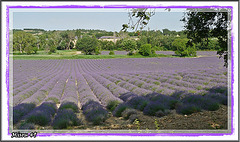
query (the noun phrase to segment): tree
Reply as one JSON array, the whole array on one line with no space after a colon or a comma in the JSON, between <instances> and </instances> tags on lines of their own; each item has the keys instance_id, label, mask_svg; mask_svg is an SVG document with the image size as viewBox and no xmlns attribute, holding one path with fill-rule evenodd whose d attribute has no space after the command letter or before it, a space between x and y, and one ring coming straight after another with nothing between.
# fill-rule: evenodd
<instances>
[{"instance_id":1,"label":"tree","mask_svg":"<svg viewBox=\"0 0 240 142\"><path fill-rule=\"evenodd\" d=\"M137 31L140 25L140 30L142 30L148 23L150 19L150 17L152 17L155 13L155 9L141 8L133 8L131 9L130 9L128 13L129 19L129 20L128 24L123 24L122 27L122 31L126 31L129 28L133 30ZM135 18L137 19L134 19Z\"/></svg>"},{"instance_id":2,"label":"tree","mask_svg":"<svg viewBox=\"0 0 240 142\"><path fill-rule=\"evenodd\" d=\"M181 20L185 23L185 31L187 35L187 37L191 40L187 43L192 46L192 43L200 43L203 45L208 46L210 37L215 37L218 39L218 43L220 48L217 53L218 54L220 55L220 58L224 57L224 66L226 66L227 68L228 62L227 64L228 58L228 53L227 49L228 45L228 41L231 39L228 39L228 28L230 24L230 19L228 19L228 12L224 9L219 9L213 10L213 8L211 12L207 12L201 11L205 9L187 9L189 10Z\"/></svg>"},{"instance_id":3,"label":"tree","mask_svg":"<svg viewBox=\"0 0 240 142\"><path fill-rule=\"evenodd\" d=\"M195 44L199 43L208 45L210 37L214 37L218 38L219 49L217 53L218 54L220 55L220 58L224 57L224 66L226 66L227 68L228 62L227 64L228 58L228 53L227 49L229 41L230 40L228 36L228 31L231 19L229 18L227 9L208 9L208 13L203 11L207 9L201 9L197 8L199 9L186 9L190 12L186 12L183 18L181 21L185 22L185 32L190 40L189 39L188 45L192 46L194 42ZM148 10L147 8L139 9L135 9L133 8L129 13L129 24L123 24L122 27L122 31L125 31L130 28L134 30L135 29L136 30L137 29L139 24L144 26L142 26L142 28L146 26L155 12L153 10L151 15L151 8L150 10L149 8L150 14L146 11ZM137 23L131 22L133 17L137 19ZM170 11L171 9L167 8L166 10ZM145 19L148 22L144 22Z\"/></svg>"},{"instance_id":4,"label":"tree","mask_svg":"<svg viewBox=\"0 0 240 142\"><path fill-rule=\"evenodd\" d=\"M148 44L148 40L147 36L143 35L142 34L137 42L136 40L137 46L137 48L140 49L142 45L147 44Z\"/></svg>"},{"instance_id":5,"label":"tree","mask_svg":"<svg viewBox=\"0 0 240 142\"><path fill-rule=\"evenodd\" d=\"M36 54L38 50L38 48L37 47L33 47L33 52Z\"/></svg>"},{"instance_id":6,"label":"tree","mask_svg":"<svg viewBox=\"0 0 240 142\"><path fill-rule=\"evenodd\" d=\"M194 44L193 46L191 46L187 45L187 44L189 40L186 38L184 39L178 38L176 39L172 42L173 51L174 49L175 53L176 54L182 56L196 56L196 52Z\"/></svg>"},{"instance_id":7,"label":"tree","mask_svg":"<svg viewBox=\"0 0 240 142\"><path fill-rule=\"evenodd\" d=\"M47 40L45 40L49 37L48 36L45 32L45 34L39 35L39 45L38 46L40 50L44 50L42 49L46 48Z\"/></svg>"},{"instance_id":8,"label":"tree","mask_svg":"<svg viewBox=\"0 0 240 142\"><path fill-rule=\"evenodd\" d=\"M63 39L63 42L62 40L60 44L57 48L58 50L62 50L66 49L67 45L67 44Z\"/></svg>"},{"instance_id":9,"label":"tree","mask_svg":"<svg viewBox=\"0 0 240 142\"><path fill-rule=\"evenodd\" d=\"M107 40L101 41L100 39L99 43L101 47L102 50L114 50L115 46L114 42L110 41L105 41Z\"/></svg>"},{"instance_id":10,"label":"tree","mask_svg":"<svg viewBox=\"0 0 240 142\"><path fill-rule=\"evenodd\" d=\"M94 51L95 53L95 49L97 46L97 39L95 37L85 36L83 38L78 40L76 44L76 46L77 50L81 50L82 51L87 55L93 55Z\"/></svg>"},{"instance_id":11,"label":"tree","mask_svg":"<svg viewBox=\"0 0 240 142\"><path fill-rule=\"evenodd\" d=\"M144 46L143 44L139 50L139 53L144 56L150 56L152 53L152 48L151 44L144 44Z\"/></svg>"},{"instance_id":12,"label":"tree","mask_svg":"<svg viewBox=\"0 0 240 142\"><path fill-rule=\"evenodd\" d=\"M56 51L56 46L54 44L54 40L52 39L48 39L47 42L47 44L46 48L45 48L48 53L55 53Z\"/></svg>"},{"instance_id":13,"label":"tree","mask_svg":"<svg viewBox=\"0 0 240 142\"><path fill-rule=\"evenodd\" d=\"M69 47L71 49L73 49L74 45L74 44L71 40Z\"/></svg>"},{"instance_id":14,"label":"tree","mask_svg":"<svg viewBox=\"0 0 240 142\"><path fill-rule=\"evenodd\" d=\"M66 30L68 31L65 31L60 34L63 42L64 40L66 44L66 48L64 49L70 50L71 48L71 42L74 40L75 36L76 33L72 31ZM78 32L80 31L77 31L77 34L80 34L82 34Z\"/></svg>"},{"instance_id":15,"label":"tree","mask_svg":"<svg viewBox=\"0 0 240 142\"><path fill-rule=\"evenodd\" d=\"M33 52L33 48L36 47L37 40L36 39L32 34L24 32L25 31L16 31L15 33L14 31L13 38L13 46L14 50L19 50L21 54L22 53L25 51L27 54L31 54Z\"/></svg>"},{"instance_id":16,"label":"tree","mask_svg":"<svg viewBox=\"0 0 240 142\"><path fill-rule=\"evenodd\" d=\"M115 49L120 50L124 49L123 48L123 43L122 45L123 39L120 39L119 41L118 39L115 45Z\"/></svg>"},{"instance_id":17,"label":"tree","mask_svg":"<svg viewBox=\"0 0 240 142\"><path fill-rule=\"evenodd\" d=\"M135 40L125 39L122 43L122 49L128 51L132 51L136 50L137 45Z\"/></svg>"},{"instance_id":18,"label":"tree","mask_svg":"<svg viewBox=\"0 0 240 142\"><path fill-rule=\"evenodd\" d=\"M166 35L171 35L171 31L167 29L163 29L163 34Z\"/></svg>"},{"instance_id":19,"label":"tree","mask_svg":"<svg viewBox=\"0 0 240 142\"><path fill-rule=\"evenodd\" d=\"M95 49L95 55L97 55L101 54L100 48L97 46Z\"/></svg>"},{"instance_id":20,"label":"tree","mask_svg":"<svg viewBox=\"0 0 240 142\"><path fill-rule=\"evenodd\" d=\"M78 39L80 39L82 34L80 30L81 29L77 29L75 33L75 35L76 35Z\"/></svg>"},{"instance_id":21,"label":"tree","mask_svg":"<svg viewBox=\"0 0 240 142\"><path fill-rule=\"evenodd\" d=\"M112 50L110 50L109 55L115 55L114 51Z\"/></svg>"}]
</instances>

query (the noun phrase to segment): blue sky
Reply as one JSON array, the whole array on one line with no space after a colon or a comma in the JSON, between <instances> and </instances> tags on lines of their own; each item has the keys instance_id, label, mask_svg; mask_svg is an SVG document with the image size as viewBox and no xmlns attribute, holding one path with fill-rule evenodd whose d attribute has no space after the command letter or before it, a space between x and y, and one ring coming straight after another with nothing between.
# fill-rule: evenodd
<instances>
[{"instance_id":1,"label":"blue sky","mask_svg":"<svg viewBox=\"0 0 240 142\"><path fill-rule=\"evenodd\" d=\"M97 29L109 31L120 31L123 23L128 23L128 16L127 12L13 12L13 29L34 28L38 28L48 30L65 30L70 29L68 30L77 29ZM183 30L183 22L180 21L183 15L183 12L156 12L154 16L151 19L148 25L145 29L148 29L148 27L152 30L161 30L165 28L172 30L180 31Z\"/></svg>"}]
</instances>

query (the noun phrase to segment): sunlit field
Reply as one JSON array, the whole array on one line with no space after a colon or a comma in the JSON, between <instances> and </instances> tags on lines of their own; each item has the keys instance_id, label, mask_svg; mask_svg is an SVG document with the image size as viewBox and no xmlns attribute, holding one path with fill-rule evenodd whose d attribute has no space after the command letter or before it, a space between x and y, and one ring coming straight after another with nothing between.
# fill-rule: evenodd
<instances>
[{"instance_id":1,"label":"sunlit field","mask_svg":"<svg viewBox=\"0 0 240 142\"><path fill-rule=\"evenodd\" d=\"M195 115L199 114L199 121L205 121L200 124L191 124L191 129L227 129L227 111L221 114L217 111L226 110L228 97L228 74L227 69L223 65L223 60L216 57L216 52L198 52L198 57L192 58L171 58L167 57L161 58L129 58L107 59L94 59L30 60L13 60L13 119L14 129L90 129L94 130L101 129L189 129L184 124L173 126L174 121L168 122L173 118L187 121L178 123L193 123ZM202 117L207 117L212 115L208 122ZM66 52L72 56L76 51ZM217 123L217 127L212 125L212 123ZM185 120L188 116L189 120ZM169 52L164 53L169 54Z\"/></svg>"}]
</instances>

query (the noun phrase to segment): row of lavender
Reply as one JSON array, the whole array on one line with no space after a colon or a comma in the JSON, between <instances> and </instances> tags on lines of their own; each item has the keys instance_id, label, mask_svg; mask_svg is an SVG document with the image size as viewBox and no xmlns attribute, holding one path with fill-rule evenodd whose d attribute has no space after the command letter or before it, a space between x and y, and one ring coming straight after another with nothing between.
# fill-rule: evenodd
<instances>
[{"instance_id":1,"label":"row of lavender","mask_svg":"<svg viewBox=\"0 0 240 142\"><path fill-rule=\"evenodd\" d=\"M130 109L138 109L149 115L163 116L171 109L175 109L180 113L190 113L182 110L186 109L188 110L199 111L203 109L215 110L219 104L226 104L227 84L227 70L221 66L219 62L213 63L200 63L207 68L180 69L178 68L172 69L171 60L169 57L168 65L163 61L159 59L130 59L90 60L49 60L48 62L42 61L33 61L28 63L33 66L28 69L24 63L19 61L15 61L14 75L13 104L14 108L13 123L21 125L17 128L33 128L35 123L42 126L51 125L55 128L65 128L68 126L80 125L83 123L78 115L84 115L88 121L98 124L105 121L108 115L108 110L113 112L114 116L121 116L124 110L128 115L136 111ZM138 67L138 63L144 65L141 71L136 72L126 67ZM207 108L202 107L212 103L205 104L197 107L196 104L203 104L203 102L210 102L215 102L214 105ZM202 58L201 62L208 61L213 61L216 59L206 58ZM193 65L200 62L199 59L187 63ZM173 66L181 66L182 62L177 62ZM26 83L20 84L21 80ZM37 79L28 80L33 77ZM164 102L171 102L164 105ZM197 101L190 100L201 100L201 102ZM147 68L148 66L155 68ZM25 122L19 124L20 121ZM126 98L129 94L131 96ZM160 100L167 100L163 102ZM144 104L139 106L137 104Z\"/></svg>"},{"instance_id":2,"label":"row of lavender","mask_svg":"<svg viewBox=\"0 0 240 142\"><path fill-rule=\"evenodd\" d=\"M88 120L98 124L107 118L107 114L106 107L108 107L110 102L116 101L117 104L122 103L116 110L115 114L119 115L117 110L124 110L120 107L128 108L126 106L136 109L142 110L145 114L150 115L162 116L166 114L173 104L172 103L178 101L171 96L174 96L183 96L183 94L189 94L183 101L186 101L186 98L192 98L196 100L201 100L205 102L207 101L208 105L212 103L211 99L215 97L224 104L226 104L226 92L218 92L220 88L210 92L205 95L211 97L194 96L194 94L190 94L187 92L182 92L174 91L170 97L169 95L162 95L158 93L145 92L145 95L140 87L132 90L130 86L135 86L131 83L128 83L127 86L119 86L109 80L97 75L84 75L89 85L80 85L81 82L86 83L83 76L78 78L78 92L82 95L79 95L79 100L82 105L82 109ZM35 125L29 125L32 123L42 125L46 125L50 123L56 128L65 128L70 123L73 125L79 125L81 121L77 118L75 113L79 111L78 101L78 96L74 82L71 75L65 84L65 88L66 92L62 94L62 97L56 96L55 99L60 98L61 105L57 111L56 106L57 101L47 99L38 107L30 111L36 104L31 107L23 107L24 105L27 106L27 104L36 102L35 98L33 100L19 105L14 108L15 112L14 117L17 121L15 123L22 119L20 115L19 117L19 112L23 113L25 109L26 114L21 115L27 123L19 128L24 128L26 124L33 127ZM130 93L131 98L131 99L125 97L130 91L131 90L135 93ZM158 98L157 101L150 96L155 93L155 98ZM136 96L135 94L137 89L141 89L140 90ZM190 104L191 105L186 107L193 107L193 104ZM224 87L222 91L227 91ZM73 117L68 118L69 114ZM194 104L202 104L204 103L195 103ZM170 103L166 103L167 101L172 102ZM193 111L200 111L200 109L196 109L198 110ZM139 93L141 90L143 94ZM160 105L167 105L164 107ZM206 104L202 105L202 106L206 106ZM52 107L49 110L48 107ZM162 99L163 96L166 98ZM31 111L29 114L26 113ZM50 98L51 95L47 97ZM55 118L52 117L55 115ZM162 101L164 100L164 104ZM178 107L178 109L182 107ZM74 123L70 122L74 121ZM110 76L106 77L109 78Z\"/></svg>"},{"instance_id":3,"label":"row of lavender","mask_svg":"<svg viewBox=\"0 0 240 142\"><path fill-rule=\"evenodd\" d=\"M14 79L14 89L16 89L22 85L30 82L37 81L43 77L49 74L54 70L58 68L58 70L61 66L65 66L68 64L77 64L82 68L78 71L81 73L124 73L128 72L133 73L159 72L174 72L178 71L179 72L193 70L204 70L208 69L213 70L218 70L225 73L226 69L223 66L223 60L216 57L201 57L199 58L137 58L115 59L92 59L70 60L34 60L30 61L20 60L14 60L14 71L13 75Z\"/></svg>"},{"instance_id":4,"label":"row of lavender","mask_svg":"<svg viewBox=\"0 0 240 142\"><path fill-rule=\"evenodd\" d=\"M216 56L217 54L217 52L215 51L197 51L197 55L200 56ZM172 55L175 55L175 52L173 51L156 51L156 54ZM126 51L115 51L115 55L127 55L128 52ZM111 51L103 51L102 50L101 55L109 55L109 52Z\"/></svg>"}]
</instances>

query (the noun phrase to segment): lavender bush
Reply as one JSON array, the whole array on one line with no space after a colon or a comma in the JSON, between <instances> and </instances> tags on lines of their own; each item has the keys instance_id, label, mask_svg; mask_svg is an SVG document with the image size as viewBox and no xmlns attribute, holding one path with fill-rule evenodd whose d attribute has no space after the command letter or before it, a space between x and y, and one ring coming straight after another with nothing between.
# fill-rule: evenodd
<instances>
[{"instance_id":1,"label":"lavender bush","mask_svg":"<svg viewBox=\"0 0 240 142\"><path fill-rule=\"evenodd\" d=\"M13 108L13 124L14 124L21 120L21 118L27 114L35 108L37 106L34 104L20 104L16 106Z\"/></svg>"},{"instance_id":2,"label":"lavender bush","mask_svg":"<svg viewBox=\"0 0 240 142\"><path fill-rule=\"evenodd\" d=\"M51 103L48 103L46 102L42 104L38 107L37 107L30 112L24 119L27 121L25 122L37 124L41 126L45 126L51 122L52 118L56 112L57 109L55 104Z\"/></svg>"},{"instance_id":3,"label":"lavender bush","mask_svg":"<svg viewBox=\"0 0 240 142\"><path fill-rule=\"evenodd\" d=\"M91 122L93 122L94 125L98 125L104 123L108 116L108 112L97 102L93 101L89 101L89 102L85 104L82 108L83 112L85 115L87 120Z\"/></svg>"},{"instance_id":4,"label":"lavender bush","mask_svg":"<svg viewBox=\"0 0 240 142\"><path fill-rule=\"evenodd\" d=\"M79 112L79 108L78 107L75 103L71 102L65 102L61 104L58 110L70 109L74 112L76 113Z\"/></svg>"},{"instance_id":5,"label":"lavender bush","mask_svg":"<svg viewBox=\"0 0 240 142\"><path fill-rule=\"evenodd\" d=\"M53 121L53 124L52 125L54 129L65 129L72 126L77 126L81 124L82 124L82 120L78 119L76 115L72 109L65 108L63 109L59 109L56 116L55 117Z\"/></svg>"},{"instance_id":6,"label":"lavender bush","mask_svg":"<svg viewBox=\"0 0 240 142\"><path fill-rule=\"evenodd\" d=\"M144 114L161 117L168 114L170 109L176 109L177 112L183 114L189 114L203 110L217 110L220 105L227 105L228 101L228 69L222 66L223 59L218 59L213 53L207 52L196 53L205 57L195 58L137 58L115 59L103 59L59 60L14 60L13 81L9 84L13 86L13 121L15 126L22 119L26 120L26 129L34 124L45 125L50 123L56 111L56 107L48 107L44 104L55 104L60 105L59 111L59 120L58 125L73 126L70 118L66 118L60 119L65 114L75 114L78 110L82 109L87 120L96 124L102 124L107 118L106 106L112 112L114 116L123 116L127 118L136 118L138 114L132 114L136 109L144 112ZM62 127L56 125L56 130ZM28 106L23 104L34 103ZM116 50L115 54L121 53Z\"/></svg>"}]
</instances>

